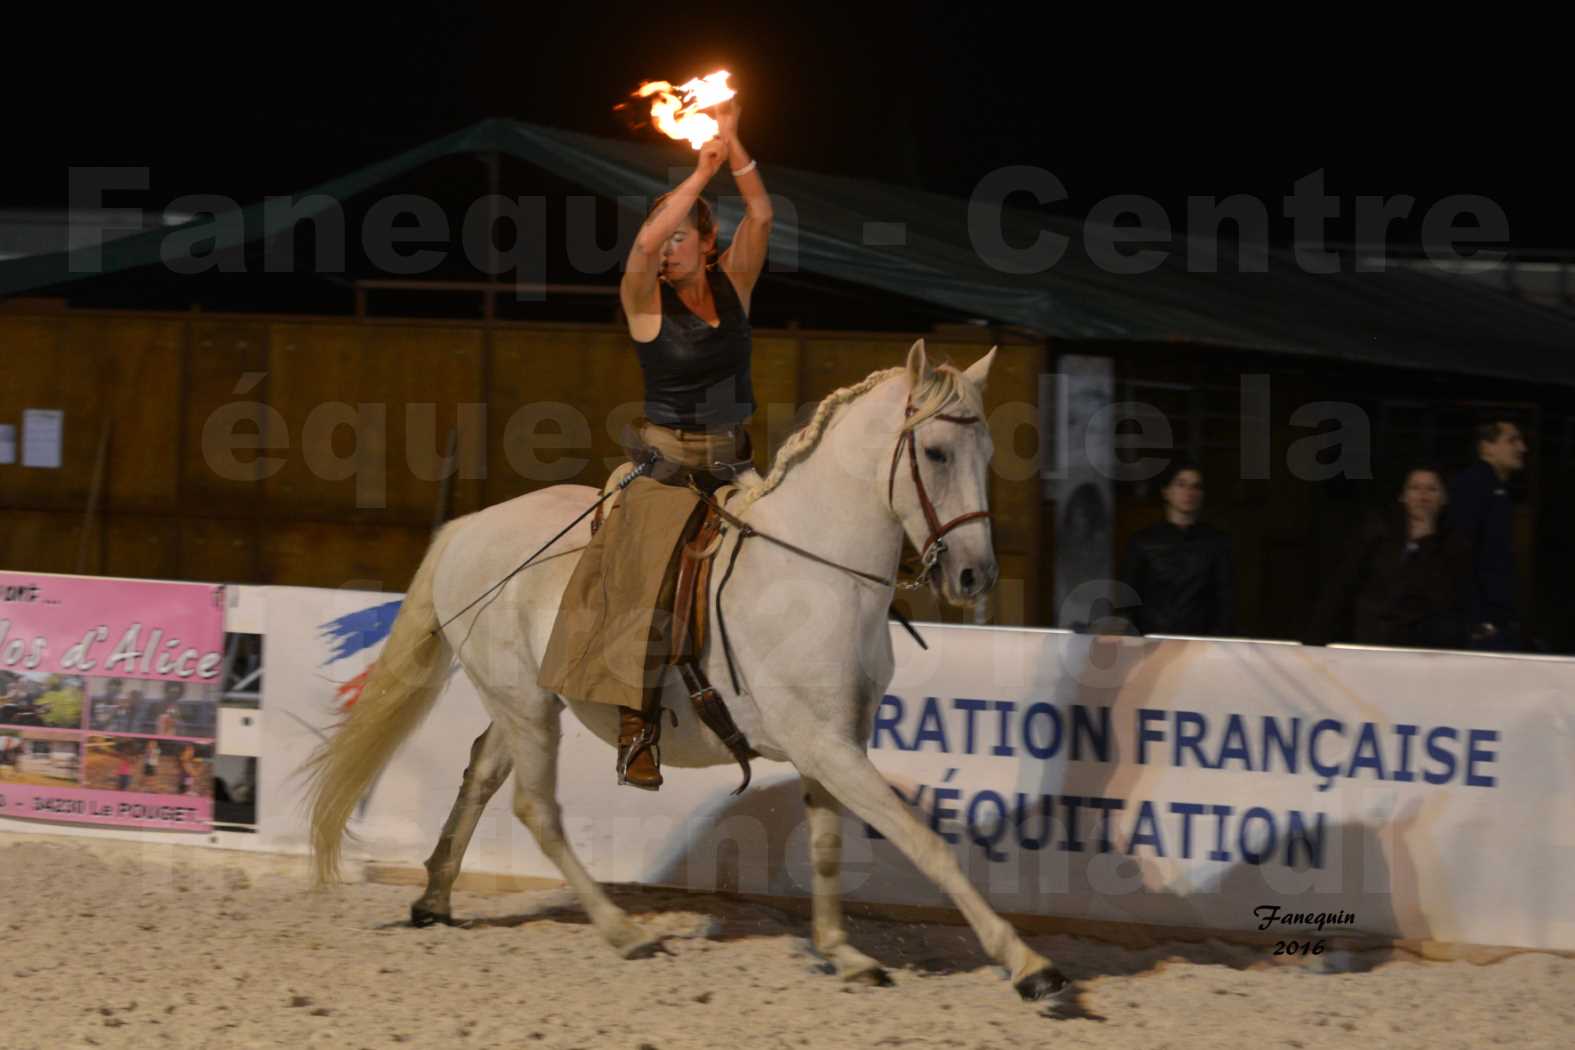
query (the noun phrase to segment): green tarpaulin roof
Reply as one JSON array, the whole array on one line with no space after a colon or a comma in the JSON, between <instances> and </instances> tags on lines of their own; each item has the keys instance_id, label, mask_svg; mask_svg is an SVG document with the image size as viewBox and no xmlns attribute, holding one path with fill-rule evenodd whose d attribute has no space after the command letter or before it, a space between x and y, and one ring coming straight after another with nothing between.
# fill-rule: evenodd
<instances>
[{"instance_id":1,"label":"green tarpaulin roof","mask_svg":"<svg viewBox=\"0 0 1575 1050\"><path fill-rule=\"evenodd\" d=\"M969 238L968 202L911 189L778 167L767 160L763 169L778 204L771 259L799 270L908 297L1062 339L1175 342L1316 356L1438 371L1575 384L1575 315L1440 273L1401 268L1381 273L1303 273L1288 252L1270 252L1267 273L1188 273L1185 240L1173 237L1166 262L1148 274L1110 274L1089 260L1078 222L1008 209L1001 222L1008 243L1027 246L1046 230L1067 238L1071 247L1043 273L1013 276L986 264ZM694 161L687 148L609 140L496 118L297 194L341 203L446 155L493 152L517 158L605 198L653 196L670 188L670 169ZM164 239L177 230L187 242L201 231L216 252L280 235L313 210L299 207L271 228L261 204L233 213L104 243L96 270L80 250L0 262L0 297L57 286L83 277L160 263ZM730 230L740 215L719 175L722 225Z\"/></svg>"}]
</instances>

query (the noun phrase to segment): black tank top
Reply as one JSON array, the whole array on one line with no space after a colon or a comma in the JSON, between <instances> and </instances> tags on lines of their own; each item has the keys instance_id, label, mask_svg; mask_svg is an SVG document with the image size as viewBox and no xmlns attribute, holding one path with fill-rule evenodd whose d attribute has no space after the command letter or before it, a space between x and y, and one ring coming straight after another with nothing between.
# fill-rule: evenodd
<instances>
[{"instance_id":1,"label":"black tank top","mask_svg":"<svg viewBox=\"0 0 1575 1050\"><path fill-rule=\"evenodd\" d=\"M664 281L660 286L662 318L658 335L648 343L634 342L644 379L647 418L660 425L691 428L725 427L745 421L755 410L750 363L752 345L751 326L729 276L713 270L706 275L721 324L714 328L684 305L674 289Z\"/></svg>"}]
</instances>

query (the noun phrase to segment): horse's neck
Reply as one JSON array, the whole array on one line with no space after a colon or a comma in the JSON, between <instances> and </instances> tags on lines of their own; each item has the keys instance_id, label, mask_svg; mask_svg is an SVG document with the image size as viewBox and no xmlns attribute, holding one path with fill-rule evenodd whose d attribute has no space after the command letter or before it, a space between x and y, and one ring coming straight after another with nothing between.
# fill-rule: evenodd
<instances>
[{"instance_id":1,"label":"horse's neck","mask_svg":"<svg viewBox=\"0 0 1575 1050\"><path fill-rule=\"evenodd\" d=\"M889 403L890 391L875 390L847 406L842 417L824 435L819 445L786 473L777 487L754 505L747 518L753 526L841 565L889 578L894 576L901 556L902 527L886 505L886 469L898 431L900 410Z\"/></svg>"}]
</instances>

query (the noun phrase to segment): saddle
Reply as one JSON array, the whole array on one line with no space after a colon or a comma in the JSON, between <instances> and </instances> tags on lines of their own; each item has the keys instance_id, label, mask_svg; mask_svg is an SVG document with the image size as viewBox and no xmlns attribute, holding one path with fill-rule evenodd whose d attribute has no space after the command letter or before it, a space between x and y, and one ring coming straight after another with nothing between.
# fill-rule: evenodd
<instances>
[{"instance_id":1,"label":"saddle","mask_svg":"<svg viewBox=\"0 0 1575 1050\"><path fill-rule=\"evenodd\" d=\"M751 782L750 759L758 756L734 722L719 691L709 683L698 662L709 635L708 600L712 567L727 527L713 502L706 500L702 512L693 516L679 538L680 553L671 602L672 637L665 663L679 671L697 717L720 739L742 768L743 781L733 794L740 794ZM649 449L642 454L653 456L657 466L651 477L663 484L681 486L723 505L739 488L730 479L753 464L748 461L694 469L662 460ZM642 749L659 746L661 730L660 690L652 689L646 697L645 726L623 761L630 765ZM614 471L604 490L616 486L635 465L626 462ZM603 524L602 507L598 507L591 524L593 535ZM602 505L612 512L616 507L617 497Z\"/></svg>"}]
</instances>

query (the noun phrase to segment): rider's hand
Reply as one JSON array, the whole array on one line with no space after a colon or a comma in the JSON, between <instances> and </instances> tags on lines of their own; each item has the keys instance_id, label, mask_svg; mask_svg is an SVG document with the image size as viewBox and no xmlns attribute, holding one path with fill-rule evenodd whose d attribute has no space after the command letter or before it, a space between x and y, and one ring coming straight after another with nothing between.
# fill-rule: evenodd
<instances>
[{"instance_id":1,"label":"rider's hand","mask_svg":"<svg viewBox=\"0 0 1575 1050\"><path fill-rule=\"evenodd\" d=\"M738 125L741 108L736 98L718 104L710 109L719 125L718 138L730 146L737 141L738 133Z\"/></svg>"},{"instance_id":2,"label":"rider's hand","mask_svg":"<svg viewBox=\"0 0 1575 1050\"><path fill-rule=\"evenodd\" d=\"M720 168L728 154L728 147L720 138L713 138L702 146L697 159L696 170L709 180Z\"/></svg>"}]
</instances>

